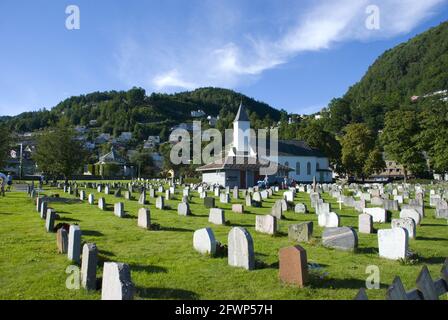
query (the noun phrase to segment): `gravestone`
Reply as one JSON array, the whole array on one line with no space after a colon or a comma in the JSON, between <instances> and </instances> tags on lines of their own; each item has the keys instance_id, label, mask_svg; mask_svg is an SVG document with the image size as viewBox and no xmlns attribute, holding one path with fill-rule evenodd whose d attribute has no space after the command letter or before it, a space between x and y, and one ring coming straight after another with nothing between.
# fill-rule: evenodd
<instances>
[{"instance_id":1,"label":"gravestone","mask_svg":"<svg viewBox=\"0 0 448 320\"><path fill-rule=\"evenodd\" d=\"M146 208L140 208L138 212L138 227L143 228L149 230L151 227L150 210Z\"/></svg>"},{"instance_id":2,"label":"gravestone","mask_svg":"<svg viewBox=\"0 0 448 320\"><path fill-rule=\"evenodd\" d=\"M52 209L48 209L47 211L46 218L46 222L45 227L46 225L46 231L50 233L50 232L54 232L54 226L56 218L56 212Z\"/></svg>"},{"instance_id":3,"label":"gravestone","mask_svg":"<svg viewBox=\"0 0 448 320\"><path fill-rule=\"evenodd\" d=\"M184 216L188 216L192 214L191 213L190 209L189 204L185 202L182 202L178 204L178 215Z\"/></svg>"},{"instance_id":4,"label":"gravestone","mask_svg":"<svg viewBox=\"0 0 448 320\"><path fill-rule=\"evenodd\" d=\"M399 206L398 201L394 200L384 200L384 209L390 211L397 211L399 210Z\"/></svg>"},{"instance_id":5,"label":"gravestone","mask_svg":"<svg viewBox=\"0 0 448 320\"><path fill-rule=\"evenodd\" d=\"M371 215L374 223L385 223L387 220L387 213L385 209L381 208L365 208L363 211L363 213Z\"/></svg>"},{"instance_id":6,"label":"gravestone","mask_svg":"<svg viewBox=\"0 0 448 320\"><path fill-rule=\"evenodd\" d=\"M303 287L308 281L308 266L306 250L299 246L289 247L283 248L279 250L279 277L281 281L287 284L295 285L299 287Z\"/></svg>"},{"instance_id":7,"label":"gravestone","mask_svg":"<svg viewBox=\"0 0 448 320\"><path fill-rule=\"evenodd\" d=\"M102 197L98 199L98 207L99 209L104 211L105 209L106 211L106 205L105 198L102 198Z\"/></svg>"},{"instance_id":8,"label":"gravestone","mask_svg":"<svg viewBox=\"0 0 448 320\"><path fill-rule=\"evenodd\" d=\"M251 207L252 205L252 198L250 194L247 194L245 198L245 202L247 207Z\"/></svg>"},{"instance_id":9,"label":"gravestone","mask_svg":"<svg viewBox=\"0 0 448 320\"><path fill-rule=\"evenodd\" d=\"M253 240L250 234L246 229L239 227L235 227L231 229L228 235L228 265L235 267L241 267L247 270L253 270L255 267L255 257L253 245Z\"/></svg>"},{"instance_id":10,"label":"gravestone","mask_svg":"<svg viewBox=\"0 0 448 320\"><path fill-rule=\"evenodd\" d=\"M257 203L257 207L260 207L262 202L262 198L260 192L256 191L258 192L254 192L253 197L252 195L252 199L253 203Z\"/></svg>"},{"instance_id":11,"label":"gravestone","mask_svg":"<svg viewBox=\"0 0 448 320\"><path fill-rule=\"evenodd\" d=\"M67 253L68 243L68 233L66 229L64 228L60 228L57 232L57 243L58 253L62 254L66 254Z\"/></svg>"},{"instance_id":12,"label":"gravestone","mask_svg":"<svg viewBox=\"0 0 448 320\"><path fill-rule=\"evenodd\" d=\"M170 190L166 190L165 192L165 196L166 200L170 200L171 198L171 194Z\"/></svg>"},{"instance_id":13,"label":"gravestone","mask_svg":"<svg viewBox=\"0 0 448 320\"><path fill-rule=\"evenodd\" d=\"M212 208L210 209L209 218L208 222L218 225L224 225L225 223L225 219L224 210L217 208Z\"/></svg>"},{"instance_id":14,"label":"gravestone","mask_svg":"<svg viewBox=\"0 0 448 320\"><path fill-rule=\"evenodd\" d=\"M149 197L151 198L155 198L156 196L156 194L155 189L150 188L149 191Z\"/></svg>"},{"instance_id":15,"label":"gravestone","mask_svg":"<svg viewBox=\"0 0 448 320\"><path fill-rule=\"evenodd\" d=\"M165 206L164 203L164 198L162 196L158 196L160 197L157 197L155 207L160 210L163 210Z\"/></svg>"},{"instance_id":16,"label":"gravestone","mask_svg":"<svg viewBox=\"0 0 448 320\"><path fill-rule=\"evenodd\" d=\"M233 199L235 200L239 199L239 191L238 187L234 187L233 192Z\"/></svg>"},{"instance_id":17,"label":"gravestone","mask_svg":"<svg viewBox=\"0 0 448 320\"><path fill-rule=\"evenodd\" d=\"M124 205L125 204L121 202L114 204L114 213L117 217L121 218L125 217Z\"/></svg>"},{"instance_id":18,"label":"gravestone","mask_svg":"<svg viewBox=\"0 0 448 320\"><path fill-rule=\"evenodd\" d=\"M402 210L407 209L413 209L417 211L420 215L422 219L425 215L424 208L423 206L419 205L404 204L402 207Z\"/></svg>"},{"instance_id":19,"label":"gravestone","mask_svg":"<svg viewBox=\"0 0 448 320\"><path fill-rule=\"evenodd\" d=\"M313 222L304 222L297 224L289 225L288 230L288 237L291 241L300 242L306 242L310 241L312 236L313 230Z\"/></svg>"},{"instance_id":20,"label":"gravestone","mask_svg":"<svg viewBox=\"0 0 448 320\"><path fill-rule=\"evenodd\" d=\"M380 257L392 260L406 259L408 250L408 234L406 229L402 228L395 228L391 229L384 229L378 230L378 241L379 253Z\"/></svg>"},{"instance_id":21,"label":"gravestone","mask_svg":"<svg viewBox=\"0 0 448 320\"><path fill-rule=\"evenodd\" d=\"M412 218L408 217L402 217L404 218L397 219L393 219L391 225L392 228L402 228L406 229L408 234L409 238L414 239L415 239L416 235L416 224L414 220Z\"/></svg>"},{"instance_id":22,"label":"gravestone","mask_svg":"<svg viewBox=\"0 0 448 320\"><path fill-rule=\"evenodd\" d=\"M230 198L229 194L223 193L221 193L220 196L220 202L226 204L230 203Z\"/></svg>"},{"instance_id":23,"label":"gravestone","mask_svg":"<svg viewBox=\"0 0 448 320\"><path fill-rule=\"evenodd\" d=\"M90 205L94 205L95 204L94 195L95 194L89 194L88 198L88 202Z\"/></svg>"},{"instance_id":24,"label":"gravestone","mask_svg":"<svg viewBox=\"0 0 448 320\"><path fill-rule=\"evenodd\" d=\"M325 228L322 235L322 242L323 246L340 250L347 251L351 251L357 248L358 244L358 237L356 233L352 228L346 227L340 227L336 228Z\"/></svg>"},{"instance_id":25,"label":"gravestone","mask_svg":"<svg viewBox=\"0 0 448 320\"><path fill-rule=\"evenodd\" d=\"M145 205L146 203L146 192L144 191L140 194L138 203L141 205Z\"/></svg>"},{"instance_id":26,"label":"gravestone","mask_svg":"<svg viewBox=\"0 0 448 320\"><path fill-rule=\"evenodd\" d=\"M109 186L105 186L104 191L105 194L108 195L110 194L110 190Z\"/></svg>"},{"instance_id":27,"label":"gravestone","mask_svg":"<svg viewBox=\"0 0 448 320\"><path fill-rule=\"evenodd\" d=\"M273 235L277 232L277 219L275 216L269 215L257 215L256 217L255 230L261 233L263 233Z\"/></svg>"},{"instance_id":28,"label":"gravestone","mask_svg":"<svg viewBox=\"0 0 448 320\"><path fill-rule=\"evenodd\" d=\"M321 214L329 214L331 211L331 207L329 203L317 203L315 209L316 214L320 215Z\"/></svg>"},{"instance_id":29,"label":"gravestone","mask_svg":"<svg viewBox=\"0 0 448 320\"><path fill-rule=\"evenodd\" d=\"M416 210L412 209L402 209L400 213L400 218L409 218L413 219L416 225L420 225L421 221L421 217L419 213Z\"/></svg>"},{"instance_id":30,"label":"gravestone","mask_svg":"<svg viewBox=\"0 0 448 320\"><path fill-rule=\"evenodd\" d=\"M371 205L376 206L383 206L384 202L385 201L381 198L379 197L375 197L375 196L371 198Z\"/></svg>"},{"instance_id":31,"label":"gravestone","mask_svg":"<svg viewBox=\"0 0 448 320\"><path fill-rule=\"evenodd\" d=\"M40 215L41 219L46 219L48 207L48 205L46 201L42 201L40 205Z\"/></svg>"},{"instance_id":32,"label":"gravestone","mask_svg":"<svg viewBox=\"0 0 448 320\"><path fill-rule=\"evenodd\" d=\"M244 212L244 206L241 204L233 204L232 207L232 212L237 213L243 214Z\"/></svg>"},{"instance_id":33,"label":"gravestone","mask_svg":"<svg viewBox=\"0 0 448 320\"><path fill-rule=\"evenodd\" d=\"M358 218L358 229L359 233L368 234L374 233L373 232L373 217L370 215L366 213L362 213L364 214L360 214Z\"/></svg>"},{"instance_id":34,"label":"gravestone","mask_svg":"<svg viewBox=\"0 0 448 320\"><path fill-rule=\"evenodd\" d=\"M307 213L307 209L306 205L302 203L299 203L295 205L295 213Z\"/></svg>"},{"instance_id":35,"label":"gravestone","mask_svg":"<svg viewBox=\"0 0 448 320\"><path fill-rule=\"evenodd\" d=\"M294 202L294 195L293 191L286 191L285 193L284 191L283 198L288 202Z\"/></svg>"},{"instance_id":36,"label":"gravestone","mask_svg":"<svg viewBox=\"0 0 448 320\"><path fill-rule=\"evenodd\" d=\"M44 201L42 197L37 197L36 200L36 210L39 214L41 211L41 206L43 201Z\"/></svg>"},{"instance_id":37,"label":"gravestone","mask_svg":"<svg viewBox=\"0 0 448 320\"><path fill-rule=\"evenodd\" d=\"M318 215L318 223L320 227L331 228L335 228L339 227L340 223L340 221L339 217L336 213L332 212L328 213L325 213Z\"/></svg>"},{"instance_id":38,"label":"gravestone","mask_svg":"<svg viewBox=\"0 0 448 320\"><path fill-rule=\"evenodd\" d=\"M82 255L81 272L81 281L82 287L88 290L96 290L96 271L98 260L98 250L96 244L92 243L86 243L83 247Z\"/></svg>"},{"instance_id":39,"label":"gravestone","mask_svg":"<svg viewBox=\"0 0 448 320\"><path fill-rule=\"evenodd\" d=\"M207 254L213 256L214 254L215 256L217 243L213 232L211 228L204 228L195 231L193 237L193 246L196 251L202 254Z\"/></svg>"},{"instance_id":40,"label":"gravestone","mask_svg":"<svg viewBox=\"0 0 448 320\"><path fill-rule=\"evenodd\" d=\"M204 204L205 208L209 208L208 209L216 207L215 206L215 198L211 197L208 197L204 198Z\"/></svg>"},{"instance_id":41,"label":"gravestone","mask_svg":"<svg viewBox=\"0 0 448 320\"><path fill-rule=\"evenodd\" d=\"M283 207L282 200L277 200L274 204L272 208L271 207L271 212L270 214L280 220L282 219L283 211Z\"/></svg>"},{"instance_id":42,"label":"gravestone","mask_svg":"<svg viewBox=\"0 0 448 320\"><path fill-rule=\"evenodd\" d=\"M83 190L82 189L79 193L79 198L82 202L83 201L85 200L85 191Z\"/></svg>"},{"instance_id":43,"label":"gravestone","mask_svg":"<svg viewBox=\"0 0 448 320\"><path fill-rule=\"evenodd\" d=\"M69 230L67 256L68 254L68 259L76 263L78 263L80 259L81 249L81 230L79 226L77 225L71 225Z\"/></svg>"},{"instance_id":44,"label":"gravestone","mask_svg":"<svg viewBox=\"0 0 448 320\"><path fill-rule=\"evenodd\" d=\"M132 300L134 293L134 286L131 280L131 274L130 269L128 265L123 263L109 262L105 262L103 267L102 290L102 300Z\"/></svg>"},{"instance_id":45,"label":"gravestone","mask_svg":"<svg viewBox=\"0 0 448 320\"><path fill-rule=\"evenodd\" d=\"M125 200L131 200L132 198L132 193L128 190L124 192L124 196Z\"/></svg>"}]
</instances>

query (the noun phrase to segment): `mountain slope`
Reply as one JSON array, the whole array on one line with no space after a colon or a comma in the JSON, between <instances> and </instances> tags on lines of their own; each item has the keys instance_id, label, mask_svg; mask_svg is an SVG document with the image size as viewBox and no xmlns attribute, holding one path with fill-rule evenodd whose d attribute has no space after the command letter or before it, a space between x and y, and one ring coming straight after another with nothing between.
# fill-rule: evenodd
<instances>
[{"instance_id":1,"label":"mountain slope","mask_svg":"<svg viewBox=\"0 0 448 320\"><path fill-rule=\"evenodd\" d=\"M393 108L397 105L407 102L413 95L423 95L448 88L448 21L441 24L386 52L371 66L366 74L359 83L350 88L344 98L349 100L353 106L368 103L386 104L389 108Z\"/></svg>"}]
</instances>

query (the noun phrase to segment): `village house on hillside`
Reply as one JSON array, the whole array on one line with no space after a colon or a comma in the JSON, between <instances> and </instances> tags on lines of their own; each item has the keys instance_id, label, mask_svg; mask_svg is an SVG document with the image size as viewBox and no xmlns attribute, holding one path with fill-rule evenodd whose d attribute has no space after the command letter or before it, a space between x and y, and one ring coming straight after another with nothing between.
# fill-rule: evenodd
<instances>
[{"instance_id":1,"label":"village house on hillside","mask_svg":"<svg viewBox=\"0 0 448 320\"><path fill-rule=\"evenodd\" d=\"M260 175L260 170L264 167L268 167L272 165L276 165L278 169L277 173L268 177L269 183L282 182L286 177L289 182L293 181L302 182L310 182L314 179L319 182L332 182L332 172L329 168L329 162L328 158L318 150L310 147L303 141L287 140L282 140L278 142L278 157L269 154L269 143L259 145L266 145L268 150L264 150L263 154L268 155L263 158L252 148L250 133L250 121L244 106L240 104L239 109L233 124L233 142L229 149L229 153L220 160L200 167L196 170L202 173L202 182L214 185L220 185L224 187L232 187L237 186L241 188L245 188L253 186L259 181L266 178Z\"/></svg>"}]
</instances>

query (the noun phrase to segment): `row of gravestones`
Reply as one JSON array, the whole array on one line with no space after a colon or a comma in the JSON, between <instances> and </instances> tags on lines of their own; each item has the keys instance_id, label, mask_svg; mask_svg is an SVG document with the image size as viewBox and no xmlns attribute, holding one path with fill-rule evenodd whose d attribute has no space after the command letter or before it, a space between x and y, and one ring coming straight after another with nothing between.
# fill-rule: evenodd
<instances>
[{"instance_id":1,"label":"row of gravestones","mask_svg":"<svg viewBox=\"0 0 448 320\"><path fill-rule=\"evenodd\" d=\"M308 267L306 251L301 246L295 246L283 248L279 250L279 276L282 282L302 287L308 282ZM245 228L239 227L233 227L228 234L228 265L234 267L239 267L248 270L255 270L256 265L253 238ZM205 255L215 256L220 245L221 244L217 241L211 228L204 228L195 231L193 235L193 248L198 252Z\"/></svg>"},{"instance_id":2,"label":"row of gravestones","mask_svg":"<svg viewBox=\"0 0 448 320\"><path fill-rule=\"evenodd\" d=\"M63 254L67 254L67 258L74 263L81 264L80 277L82 287L88 290L97 290L97 279L98 249L95 243L85 243L82 247L82 240L81 242L82 233L79 225L69 225L62 224L56 227L54 225L57 215L54 209L48 208L48 203L42 198L38 197L36 200L36 211L40 213L40 217L46 220L45 226L47 232L52 233L56 232L56 238L58 253ZM102 300L129 300L133 299L134 291L134 286L131 280L130 268L127 264L114 262L105 262L103 266L101 293Z\"/></svg>"}]
</instances>

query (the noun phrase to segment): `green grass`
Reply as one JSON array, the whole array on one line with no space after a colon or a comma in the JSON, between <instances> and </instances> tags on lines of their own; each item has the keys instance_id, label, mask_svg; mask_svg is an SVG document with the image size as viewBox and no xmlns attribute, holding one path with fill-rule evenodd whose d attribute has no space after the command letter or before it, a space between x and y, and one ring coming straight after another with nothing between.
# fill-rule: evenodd
<instances>
[{"instance_id":1,"label":"green grass","mask_svg":"<svg viewBox=\"0 0 448 320\"><path fill-rule=\"evenodd\" d=\"M365 272L367 265L378 265L381 273L381 290L368 290L369 299L384 299L387 287L398 274L408 290L415 287L415 281L423 265L428 266L434 278L438 277L443 261L448 255L447 221L434 219L434 210L426 207L426 215L421 226L417 227L417 240L410 240L410 249L419 255L418 263L411 265L404 265L399 262L380 259L377 250L377 235L359 234L359 250L355 253L336 251L320 246L322 229L317 224L317 217L313 212L309 214L297 214L287 211L285 220L280 221L280 234L274 237L257 233L254 228L256 214L268 214L273 203L281 197L281 192L263 203L263 208L247 208L244 215L231 213L231 205L223 205L216 201L218 207L225 209L226 219L230 221L230 226L216 226L208 223L208 213L195 191L191 206L194 216L182 217L177 215L177 206L182 196L178 193L174 199L165 203L173 209L162 211L155 209L155 199L150 199L151 220L163 228L159 231L147 231L137 227L137 211L141 207L136 200L130 201L100 194L90 188L86 194L95 193L95 201L101 196L105 197L110 210L105 212L85 202L57 203L49 204L62 217L56 222L78 223L83 231L83 241L96 243L100 253L100 260L97 276L102 276L102 262L107 261L125 262L130 265L137 299L353 299L360 287L364 287L367 276ZM4 198L0 198L0 299L100 299L100 291L68 290L65 283L68 276L65 272L67 266L71 265L66 256L57 254L56 234L45 232L45 222L35 210L35 202L24 193L11 192ZM211 227L220 242L227 244L227 235L232 226L241 226L247 228L253 237L258 269L250 271L228 266L226 257L214 258L199 255L192 247L193 232L199 228ZM287 225L303 221L314 221L314 242L301 244L307 250L308 262L319 264L323 269L311 272L309 285L302 289L282 284L278 279L278 249L295 244L287 238ZM335 200L325 193L325 200L331 202L333 210L341 216L341 226L351 226L357 229L357 214L353 209L344 208L341 212ZM130 218L121 219L113 215L113 203L123 201ZM309 194L299 193L294 202L304 202L310 209ZM45 194L59 193L61 197L75 199L59 190L47 188ZM390 228L390 223L374 226L380 228ZM138 200L138 193L133 196Z\"/></svg>"}]
</instances>

